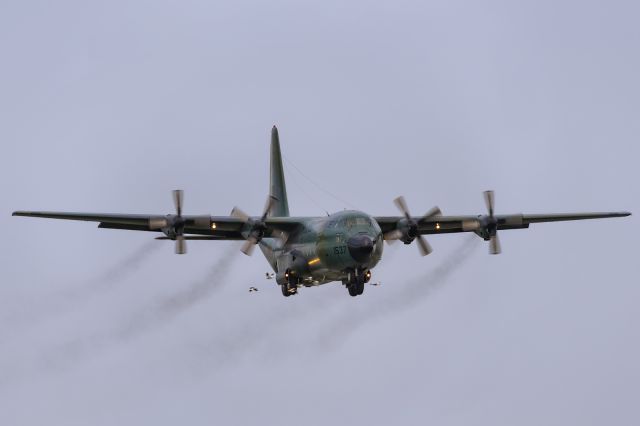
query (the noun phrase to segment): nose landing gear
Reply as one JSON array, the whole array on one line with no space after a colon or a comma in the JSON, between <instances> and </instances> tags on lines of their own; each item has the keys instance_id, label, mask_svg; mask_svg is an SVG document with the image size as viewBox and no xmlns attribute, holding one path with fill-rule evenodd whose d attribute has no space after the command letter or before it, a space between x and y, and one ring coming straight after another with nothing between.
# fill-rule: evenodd
<instances>
[{"instance_id":1,"label":"nose landing gear","mask_svg":"<svg viewBox=\"0 0 640 426\"><path fill-rule=\"evenodd\" d=\"M347 273L347 279L342 283L346 286L350 296L354 297L363 294L364 288L365 283L369 282L372 273L368 270L356 269Z\"/></svg>"}]
</instances>

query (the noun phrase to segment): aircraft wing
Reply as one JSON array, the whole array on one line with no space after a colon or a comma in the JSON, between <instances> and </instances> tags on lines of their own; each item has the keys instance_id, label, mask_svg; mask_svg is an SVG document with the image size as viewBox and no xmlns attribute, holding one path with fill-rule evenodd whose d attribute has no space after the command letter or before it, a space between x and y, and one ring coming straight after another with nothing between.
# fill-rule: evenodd
<instances>
[{"instance_id":1,"label":"aircraft wing","mask_svg":"<svg viewBox=\"0 0 640 426\"><path fill-rule=\"evenodd\" d=\"M498 230L519 229L528 228L530 224L534 223L581 220L620 217L628 216L632 213L626 212L597 212L593 213L573 213L551 214L525 214L495 215ZM469 232L478 230L483 216L450 216L438 215L425 219L418 217L412 218L417 224L419 234L431 234L448 233ZM401 216L390 216L386 217L375 217L383 232L386 233L395 230L398 224L405 217Z\"/></svg>"},{"instance_id":2,"label":"aircraft wing","mask_svg":"<svg viewBox=\"0 0 640 426\"><path fill-rule=\"evenodd\" d=\"M33 211L15 211L12 216L21 216L94 222L98 222L98 228L159 232L163 232L157 224L165 220L167 216L161 215L90 213ZM232 216L183 215L184 225L184 234L200 235L207 239L224 240L244 240L242 233L247 225L246 220ZM301 218L267 218L264 223L268 226L264 236L270 236L273 231L279 231L290 232L301 224ZM260 218L251 218L255 220ZM189 239L198 239L194 237Z\"/></svg>"}]
</instances>

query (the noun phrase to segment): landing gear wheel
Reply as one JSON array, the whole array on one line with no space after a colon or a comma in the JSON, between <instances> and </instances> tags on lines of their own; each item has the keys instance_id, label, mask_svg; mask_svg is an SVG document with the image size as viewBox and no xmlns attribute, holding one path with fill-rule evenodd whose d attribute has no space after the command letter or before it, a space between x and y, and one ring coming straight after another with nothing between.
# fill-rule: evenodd
<instances>
[{"instance_id":1,"label":"landing gear wheel","mask_svg":"<svg viewBox=\"0 0 640 426\"><path fill-rule=\"evenodd\" d=\"M291 296L292 293L289 292L288 286L287 284L283 284L279 287L281 287L281 289L283 296L287 297Z\"/></svg>"},{"instance_id":2,"label":"landing gear wheel","mask_svg":"<svg viewBox=\"0 0 640 426\"><path fill-rule=\"evenodd\" d=\"M350 296L354 297L363 294L365 282L366 282L366 278L364 274L360 274L355 277L355 281L347 285L348 291Z\"/></svg>"},{"instance_id":3,"label":"landing gear wheel","mask_svg":"<svg viewBox=\"0 0 640 426\"><path fill-rule=\"evenodd\" d=\"M294 294L297 294L298 278L293 276L290 276L287 282L286 282L281 285L281 289L283 296L288 297Z\"/></svg>"}]
</instances>

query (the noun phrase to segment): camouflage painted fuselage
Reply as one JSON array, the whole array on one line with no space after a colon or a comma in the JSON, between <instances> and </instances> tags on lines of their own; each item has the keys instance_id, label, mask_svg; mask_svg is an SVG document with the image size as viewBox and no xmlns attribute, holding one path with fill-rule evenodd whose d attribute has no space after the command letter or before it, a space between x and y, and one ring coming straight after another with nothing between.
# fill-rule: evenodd
<instances>
[{"instance_id":1,"label":"camouflage painted fuselage","mask_svg":"<svg viewBox=\"0 0 640 426\"><path fill-rule=\"evenodd\" d=\"M383 238L381 230L377 222L367 214L357 211L342 211L326 217L312 218L303 221L304 225L295 232L289 235L284 245L278 239L264 238L261 244L261 249L275 272L278 283L284 282L284 275L289 268L295 270L300 277L300 284L307 286L318 285L334 281L344 281L351 270L370 270L376 266L381 258L383 250Z\"/></svg>"}]
</instances>

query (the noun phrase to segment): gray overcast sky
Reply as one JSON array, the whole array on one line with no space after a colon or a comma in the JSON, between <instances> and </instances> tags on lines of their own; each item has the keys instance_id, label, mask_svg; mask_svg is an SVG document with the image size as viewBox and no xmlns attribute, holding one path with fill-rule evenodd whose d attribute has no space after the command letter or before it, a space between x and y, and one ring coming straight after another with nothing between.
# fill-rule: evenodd
<instances>
[{"instance_id":1,"label":"gray overcast sky","mask_svg":"<svg viewBox=\"0 0 640 426\"><path fill-rule=\"evenodd\" d=\"M637 425L640 421L638 216L639 212L640 7L636 1L420 1L373 2L23 1L0 1L0 139L3 149L1 212L3 277L0 292L0 425L79 424L394 424L486 425L594 424ZM172 212L170 189L184 188L186 213L227 214L235 204L258 215L267 195L269 130L277 123L285 157L338 198L372 214L396 214L392 199L403 193L416 215L437 204L446 215L484 213L481 191L494 188L498 213L629 210L637 215L617 220L544 225L501 233L503 255L489 257L486 243L470 244L464 234L430 237L435 253L422 259L414 246L389 245L373 277L384 285L366 288L364 296L351 299L339 284L302 290L297 297L284 299L273 282L261 278L269 266L259 254L247 259L230 243L191 242L188 256L174 256L171 242L150 243L151 234L97 229L91 224L9 217L17 209L143 213ZM290 165L286 170L292 215L314 215L349 207L315 187Z\"/></svg>"}]
</instances>

